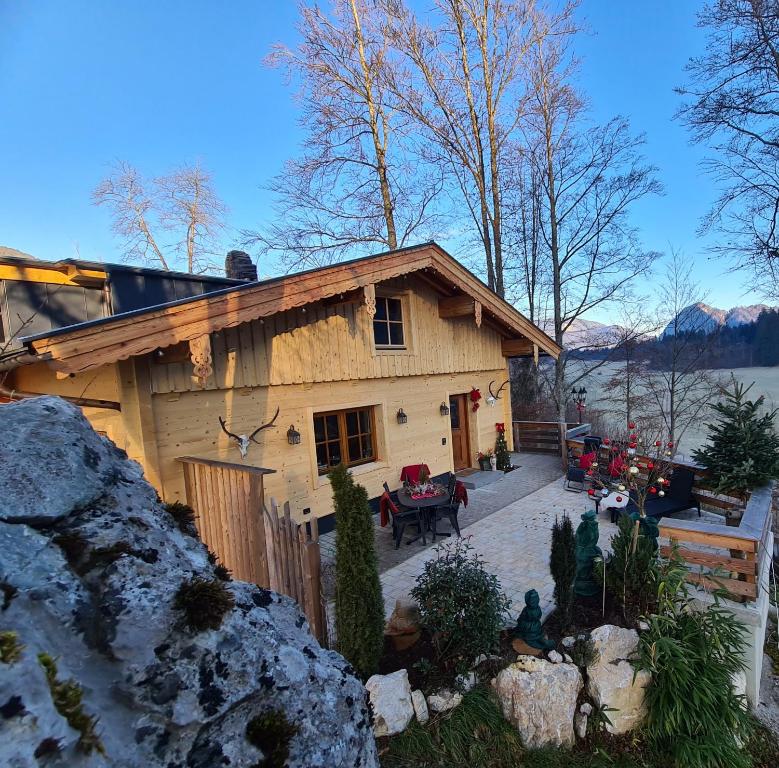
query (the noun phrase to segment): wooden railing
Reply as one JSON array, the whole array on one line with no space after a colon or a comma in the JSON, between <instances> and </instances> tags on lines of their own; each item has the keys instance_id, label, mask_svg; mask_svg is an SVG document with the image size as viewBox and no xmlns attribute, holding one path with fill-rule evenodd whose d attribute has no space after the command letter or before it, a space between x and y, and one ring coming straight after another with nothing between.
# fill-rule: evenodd
<instances>
[{"instance_id":1,"label":"wooden railing","mask_svg":"<svg viewBox=\"0 0 779 768\"><path fill-rule=\"evenodd\" d=\"M561 455L562 440L561 436L560 423L553 421L520 421L514 420L512 426L515 450L532 453L544 453ZM566 430L577 425L565 424Z\"/></svg>"},{"instance_id":2,"label":"wooden railing","mask_svg":"<svg viewBox=\"0 0 779 768\"><path fill-rule=\"evenodd\" d=\"M312 632L321 642L325 642L326 627L320 577L320 556L317 523L315 518L300 524L292 519L289 503L284 503L281 514L274 499L269 512L264 503L263 477L274 470L187 456L177 459L183 464L187 502L195 511L197 528L201 539L237 579L250 582L289 596L297 601L308 619Z\"/></svg>"},{"instance_id":3,"label":"wooden railing","mask_svg":"<svg viewBox=\"0 0 779 768\"><path fill-rule=\"evenodd\" d=\"M692 493L700 502L702 508L712 509L729 516L738 523L730 526L723 523L704 522L697 520L681 520L668 517L662 518L659 526L660 534L667 542L661 545L661 555L669 556L674 546L689 568L688 580L709 589L725 589L734 599L752 601L759 597L761 577L765 569L766 559L772 556L769 547L771 525L772 485L756 489L744 497L728 496L714 493L707 485L707 470L693 463L684 461L673 461L673 466L684 467L696 475ZM580 454L583 444L582 437L567 440L567 445L574 454ZM739 521L737 516L743 511Z\"/></svg>"}]
</instances>

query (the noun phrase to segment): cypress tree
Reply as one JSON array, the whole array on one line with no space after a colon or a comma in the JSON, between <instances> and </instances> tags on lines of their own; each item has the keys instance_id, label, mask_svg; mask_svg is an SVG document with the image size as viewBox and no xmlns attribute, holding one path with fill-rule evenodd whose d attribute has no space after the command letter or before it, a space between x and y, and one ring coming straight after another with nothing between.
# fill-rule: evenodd
<instances>
[{"instance_id":1,"label":"cypress tree","mask_svg":"<svg viewBox=\"0 0 779 768\"><path fill-rule=\"evenodd\" d=\"M776 475L779 468L779 440L774 430L774 419L777 409L759 415L765 400L761 395L756 401L746 400L746 396L753 385L746 387L732 378L732 389L723 390L724 400L711 406L717 415L716 422L706 424L708 430L707 445L692 452L693 458L710 472L709 478L715 492L740 494L765 484Z\"/></svg>"},{"instance_id":2,"label":"cypress tree","mask_svg":"<svg viewBox=\"0 0 779 768\"><path fill-rule=\"evenodd\" d=\"M562 519L556 519L552 529L550 561L550 570L555 584L554 591L554 599L561 618L561 623L563 627L569 626L573 618L574 584L576 569L576 552L575 537L572 523L567 514L563 514Z\"/></svg>"},{"instance_id":3,"label":"cypress tree","mask_svg":"<svg viewBox=\"0 0 779 768\"><path fill-rule=\"evenodd\" d=\"M355 482L344 465L340 464L328 474L332 486L336 520L336 556L335 560L336 582L335 613L338 650L364 679L376 672L383 649L384 631L384 607L374 540L374 527L366 490Z\"/></svg>"}]
</instances>

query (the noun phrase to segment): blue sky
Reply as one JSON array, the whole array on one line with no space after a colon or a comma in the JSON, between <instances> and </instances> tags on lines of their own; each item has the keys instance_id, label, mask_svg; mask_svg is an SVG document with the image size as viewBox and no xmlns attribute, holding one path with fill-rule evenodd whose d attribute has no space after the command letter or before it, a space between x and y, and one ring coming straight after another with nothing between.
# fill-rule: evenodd
<instances>
[{"instance_id":1,"label":"blue sky","mask_svg":"<svg viewBox=\"0 0 779 768\"><path fill-rule=\"evenodd\" d=\"M294 97L279 72L264 68L261 61L274 41L295 42L296 4L290 0L233 0L229 3L125 0L118 2L42 0L0 0L0 242L46 259L74 257L117 262L119 255L107 211L91 206L90 193L114 160L125 159L149 175L162 174L178 164L199 160L213 172L217 190L229 208L233 229L254 228L272 215L271 198L261 187L296 151L300 138ZM703 37L695 25L696 3L673 0L585 0L580 15L591 31L578 39L576 49L582 60L580 80L598 120L620 113L630 118L634 130L647 132L647 158L658 167L666 196L638 204L631 215L649 248L666 251L672 245L695 257L710 303L723 307L760 300L743 289L741 276L725 275L726 263L709 259L695 230L715 195L711 182L697 167L704 150L690 145L686 131L672 119L679 102L672 88L682 82L686 58L702 49ZM274 272L274 265L260 265L262 273Z\"/></svg>"}]
</instances>

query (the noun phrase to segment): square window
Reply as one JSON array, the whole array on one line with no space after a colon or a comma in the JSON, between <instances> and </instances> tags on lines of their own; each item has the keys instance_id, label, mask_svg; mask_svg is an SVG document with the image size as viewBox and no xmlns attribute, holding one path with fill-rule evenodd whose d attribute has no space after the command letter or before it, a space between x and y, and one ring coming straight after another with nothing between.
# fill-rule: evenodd
<instances>
[{"instance_id":1,"label":"square window","mask_svg":"<svg viewBox=\"0 0 779 768\"><path fill-rule=\"evenodd\" d=\"M401 299L389 297L377 297L377 310L373 320L374 336L374 342L377 347L403 347L405 343L404 323Z\"/></svg>"},{"instance_id":2,"label":"square window","mask_svg":"<svg viewBox=\"0 0 779 768\"><path fill-rule=\"evenodd\" d=\"M314 429L317 466L319 474L324 474L342 462L348 467L376 460L376 451L372 435L373 429L373 416L371 407L314 414Z\"/></svg>"}]
</instances>

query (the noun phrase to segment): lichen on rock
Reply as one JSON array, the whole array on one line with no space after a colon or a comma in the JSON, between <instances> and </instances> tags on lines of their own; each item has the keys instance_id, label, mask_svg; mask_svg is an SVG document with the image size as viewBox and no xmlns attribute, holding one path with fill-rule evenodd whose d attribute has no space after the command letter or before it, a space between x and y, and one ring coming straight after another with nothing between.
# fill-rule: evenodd
<instances>
[{"instance_id":1,"label":"lichen on rock","mask_svg":"<svg viewBox=\"0 0 779 768\"><path fill-rule=\"evenodd\" d=\"M205 547L166 510L136 463L93 430L78 409L58 399L45 397L0 406L0 467L0 585L0 632L13 632L22 648L13 664L0 664L0 765L37 768L45 758L75 768L118 766L125 768L260 766L270 755L247 738L247 726L271 712L281 713L289 725L286 764L292 768L327 768L338 765L373 768L378 765L365 690L341 655L318 646L299 608L291 599L248 583L220 579ZM217 628L187 626L175 597L182 584L197 580L218 584L229 604ZM56 707L47 673L38 661L38 653L56 660L55 685L72 682L85 717L98 717L93 733L105 750L87 755L78 743L82 735Z\"/></svg>"}]
</instances>

